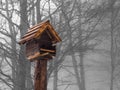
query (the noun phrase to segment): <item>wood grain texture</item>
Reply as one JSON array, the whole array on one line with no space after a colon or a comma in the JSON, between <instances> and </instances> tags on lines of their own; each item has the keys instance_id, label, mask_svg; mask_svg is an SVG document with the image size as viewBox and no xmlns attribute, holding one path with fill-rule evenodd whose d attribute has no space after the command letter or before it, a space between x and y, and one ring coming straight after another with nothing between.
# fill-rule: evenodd
<instances>
[{"instance_id":1,"label":"wood grain texture","mask_svg":"<svg viewBox=\"0 0 120 90\"><path fill-rule=\"evenodd\" d=\"M47 90L47 60L38 60L36 61L35 74L35 79L34 86L35 84L34 90Z\"/></svg>"},{"instance_id":2,"label":"wood grain texture","mask_svg":"<svg viewBox=\"0 0 120 90\"><path fill-rule=\"evenodd\" d=\"M46 22L41 22L41 23L34 26L29 29L27 33L23 36L19 42L19 44L25 44L27 42L32 39L39 39L44 32L46 31L48 36L51 38L51 42L52 42L56 43L61 41L61 39L58 35L56 31L55 31L53 27L50 23L49 21L44 21Z\"/></svg>"}]
</instances>

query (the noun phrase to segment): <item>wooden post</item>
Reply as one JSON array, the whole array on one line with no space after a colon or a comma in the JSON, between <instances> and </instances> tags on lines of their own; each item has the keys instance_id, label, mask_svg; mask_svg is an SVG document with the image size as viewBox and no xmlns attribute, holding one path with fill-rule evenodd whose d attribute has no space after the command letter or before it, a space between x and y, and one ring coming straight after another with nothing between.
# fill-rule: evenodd
<instances>
[{"instance_id":1,"label":"wooden post","mask_svg":"<svg viewBox=\"0 0 120 90\"><path fill-rule=\"evenodd\" d=\"M34 90L47 90L47 60L43 59L45 60L38 60L36 61L35 74L35 79L34 86Z\"/></svg>"}]
</instances>

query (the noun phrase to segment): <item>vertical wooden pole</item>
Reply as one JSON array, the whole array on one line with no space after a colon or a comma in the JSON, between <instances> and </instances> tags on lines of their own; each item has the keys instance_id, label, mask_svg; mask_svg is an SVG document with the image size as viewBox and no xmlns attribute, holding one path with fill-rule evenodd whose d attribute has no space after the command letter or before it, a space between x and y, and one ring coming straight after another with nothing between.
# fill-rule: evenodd
<instances>
[{"instance_id":1,"label":"vertical wooden pole","mask_svg":"<svg viewBox=\"0 0 120 90\"><path fill-rule=\"evenodd\" d=\"M37 60L35 70L35 84L34 82L35 86L34 84L34 90L47 90L47 60Z\"/></svg>"}]
</instances>

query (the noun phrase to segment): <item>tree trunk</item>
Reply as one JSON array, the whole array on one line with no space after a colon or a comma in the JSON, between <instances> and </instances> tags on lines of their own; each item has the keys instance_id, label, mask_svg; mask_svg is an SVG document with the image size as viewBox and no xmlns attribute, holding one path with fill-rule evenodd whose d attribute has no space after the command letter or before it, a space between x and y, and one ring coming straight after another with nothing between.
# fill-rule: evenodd
<instances>
[{"instance_id":1,"label":"tree trunk","mask_svg":"<svg viewBox=\"0 0 120 90\"><path fill-rule=\"evenodd\" d=\"M27 61L26 66L26 90L32 90L33 88L33 83L31 75L31 62Z\"/></svg>"},{"instance_id":2,"label":"tree trunk","mask_svg":"<svg viewBox=\"0 0 120 90\"><path fill-rule=\"evenodd\" d=\"M111 36L111 51L110 49L111 53L111 75L110 86L110 90L114 90L113 86L114 80L113 81L114 77L114 58L115 60L114 55L114 8L113 10L114 1L112 0L110 0L111 14L111 24L110 22L111 26L111 32L110 30Z\"/></svg>"},{"instance_id":3,"label":"tree trunk","mask_svg":"<svg viewBox=\"0 0 120 90\"><path fill-rule=\"evenodd\" d=\"M26 64L27 62L25 56L25 48L22 44L20 47L19 57L18 64L19 69L18 67L18 72L17 76L18 80L18 85L19 85L18 89L15 90L26 90ZM24 36L28 28L28 24L27 9L27 0L20 0L20 17L21 15L20 20L20 34L22 38L23 34Z\"/></svg>"},{"instance_id":4,"label":"tree trunk","mask_svg":"<svg viewBox=\"0 0 120 90\"><path fill-rule=\"evenodd\" d=\"M8 0L6 0L6 14L9 19L9 21L8 25L10 30L11 40L11 47L12 51L11 49L12 55L12 61L11 59L12 64L11 69L12 67L12 76L13 82L13 86L12 90L17 90L18 86L17 82L18 80L17 76L16 78L17 70L17 59L16 61L17 57L17 53L16 50L17 52L16 47L16 34L12 24L12 20L11 20L8 8L9 2L8 4Z\"/></svg>"},{"instance_id":5,"label":"tree trunk","mask_svg":"<svg viewBox=\"0 0 120 90\"><path fill-rule=\"evenodd\" d=\"M81 90L86 90L85 85L85 76L84 65L83 56L84 56L82 52L80 52L80 70L81 82Z\"/></svg>"},{"instance_id":6,"label":"tree trunk","mask_svg":"<svg viewBox=\"0 0 120 90\"><path fill-rule=\"evenodd\" d=\"M83 39L82 34L83 36L82 25L81 14L82 16L81 11L82 13L82 8L81 4L82 6L82 2L83 1L79 0L77 4L77 10L80 16L79 19L79 25L78 29L79 37L79 42L81 46L80 50L81 49L85 49L83 47ZM83 60L84 54L82 54L86 51L82 50L84 51L79 51L80 55L79 54L80 60L80 75L81 79L80 77L81 81L81 85L80 83L81 87L81 90L86 90L85 85L85 76L84 65L84 61Z\"/></svg>"},{"instance_id":7,"label":"tree trunk","mask_svg":"<svg viewBox=\"0 0 120 90\"><path fill-rule=\"evenodd\" d=\"M74 55L74 52L72 55L72 61L74 70L76 77L75 75L78 87L79 90L82 90L81 87L80 79L78 71L77 63L76 59Z\"/></svg>"},{"instance_id":8,"label":"tree trunk","mask_svg":"<svg viewBox=\"0 0 120 90\"><path fill-rule=\"evenodd\" d=\"M54 69L54 76L53 79L54 77L53 86L53 90L58 90L57 86L58 76L58 68L57 61L54 60L53 63L54 67L53 65Z\"/></svg>"},{"instance_id":9,"label":"tree trunk","mask_svg":"<svg viewBox=\"0 0 120 90\"><path fill-rule=\"evenodd\" d=\"M37 0L36 10L37 12L37 22L38 24L41 20L40 7L40 1L42 0Z\"/></svg>"}]
</instances>

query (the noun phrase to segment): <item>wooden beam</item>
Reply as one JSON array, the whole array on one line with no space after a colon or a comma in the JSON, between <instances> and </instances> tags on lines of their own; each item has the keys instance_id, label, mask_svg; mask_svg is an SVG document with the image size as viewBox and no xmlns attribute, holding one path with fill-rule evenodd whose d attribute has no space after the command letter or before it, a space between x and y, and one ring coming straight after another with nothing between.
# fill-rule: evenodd
<instances>
[{"instance_id":1,"label":"wooden beam","mask_svg":"<svg viewBox=\"0 0 120 90\"><path fill-rule=\"evenodd\" d=\"M19 44L23 44L28 41L34 38L35 34L33 34L29 36L20 40L19 43Z\"/></svg>"},{"instance_id":2,"label":"wooden beam","mask_svg":"<svg viewBox=\"0 0 120 90\"><path fill-rule=\"evenodd\" d=\"M39 23L31 27L28 31L29 32L33 31L33 30L37 29L43 25L45 25L50 22L49 21L48 19L47 21Z\"/></svg>"},{"instance_id":3,"label":"wooden beam","mask_svg":"<svg viewBox=\"0 0 120 90\"><path fill-rule=\"evenodd\" d=\"M56 51L54 50L50 50L41 48L40 50L42 51L54 53Z\"/></svg>"},{"instance_id":4,"label":"wooden beam","mask_svg":"<svg viewBox=\"0 0 120 90\"><path fill-rule=\"evenodd\" d=\"M49 31L52 33L56 40L58 42L62 41L60 37L59 37L57 33L54 29L50 23L48 26Z\"/></svg>"},{"instance_id":5,"label":"wooden beam","mask_svg":"<svg viewBox=\"0 0 120 90\"><path fill-rule=\"evenodd\" d=\"M31 61L34 59L34 60L40 57L41 57L45 56L49 54L48 52L46 53L40 54L40 52L36 52L35 54L28 57L26 58Z\"/></svg>"},{"instance_id":6,"label":"wooden beam","mask_svg":"<svg viewBox=\"0 0 120 90\"><path fill-rule=\"evenodd\" d=\"M36 33L36 32L41 28L37 29L28 33L27 33L21 38L24 38L31 35Z\"/></svg>"},{"instance_id":7,"label":"wooden beam","mask_svg":"<svg viewBox=\"0 0 120 90\"><path fill-rule=\"evenodd\" d=\"M47 90L47 60L43 59L44 60L38 60L36 61L35 74L35 79L34 82L35 80L34 85L35 85L34 90Z\"/></svg>"}]
</instances>

